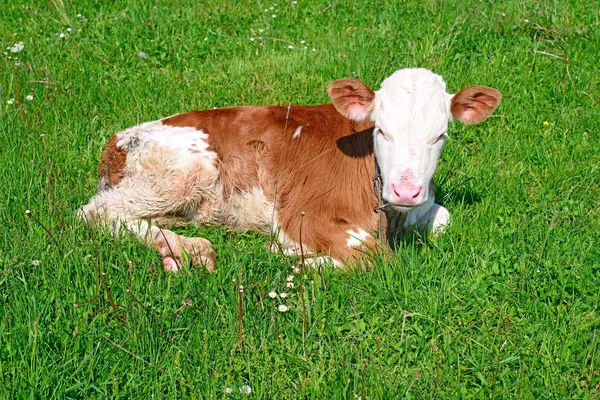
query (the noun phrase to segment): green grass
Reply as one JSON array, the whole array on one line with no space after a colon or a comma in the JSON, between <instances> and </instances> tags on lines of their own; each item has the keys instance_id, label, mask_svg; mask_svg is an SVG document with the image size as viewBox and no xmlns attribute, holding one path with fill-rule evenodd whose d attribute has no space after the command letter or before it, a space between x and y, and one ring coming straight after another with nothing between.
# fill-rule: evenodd
<instances>
[{"instance_id":1,"label":"green grass","mask_svg":"<svg viewBox=\"0 0 600 400\"><path fill-rule=\"evenodd\" d=\"M342 1L214 2L167 0L116 2L83 0L76 2L7 0L0 11L0 69L0 398L243 398L239 386L250 385L250 398L374 399L415 398L583 399L600 397L600 69L600 3L596 1ZM427 67L443 75L451 92L471 84L495 86L504 94L503 103L489 121L469 128L454 124L436 176L439 200L454 216L448 233L436 238L409 236L400 241L395 259L364 272L310 271L295 280L295 289L284 288L293 262L265 251L266 238L252 234L235 234L214 228L185 228L186 235L201 235L214 242L218 255L217 274L187 271L175 275L162 272L159 255L130 238L113 238L103 230L90 232L73 214L96 191L96 166L106 140L119 129L187 110L245 104L319 104L327 101L325 89L330 80L355 76L374 88L397 68ZM289 292L287 314L276 311L281 301L266 296L272 290ZM23 41L25 50L15 54L3 49Z\"/></svg>"}]
</instances>

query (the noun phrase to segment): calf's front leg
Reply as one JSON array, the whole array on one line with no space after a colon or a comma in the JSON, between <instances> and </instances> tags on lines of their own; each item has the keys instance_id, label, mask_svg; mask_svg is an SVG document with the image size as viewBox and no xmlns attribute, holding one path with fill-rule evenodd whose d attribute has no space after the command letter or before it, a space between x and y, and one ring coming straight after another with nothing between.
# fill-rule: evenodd
<instances>
[{"instance_id":1,"label":"calf's front leg","mask_svg":"<svg viewBox=\"0 0 600 400\"><path fill-rule=\"evenodd\" d=\"M446 208L438 204L433 203L433 199L430 206L423 206L411 211L406 214L406 219L403 226L405 228L413 226L426 232L432 233L434 234L443 232L450 221L450 213Z\"/></svg>"}]
</instances>

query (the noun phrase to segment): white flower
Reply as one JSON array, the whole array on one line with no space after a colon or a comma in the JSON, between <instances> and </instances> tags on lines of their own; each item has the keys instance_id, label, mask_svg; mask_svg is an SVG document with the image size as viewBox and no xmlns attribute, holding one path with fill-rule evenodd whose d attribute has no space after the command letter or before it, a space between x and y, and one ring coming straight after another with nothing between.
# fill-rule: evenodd
<instances>
[{"instance_id":1,"label":"white flower","mask_svg":"<svg viewBox=\"0 0 600 400\"><path fill-rule=\"evenodd\" d=\"M24 43L22 42L17 42L11 47L6 48L10 51L10 52L15 53L21 52L24 48Z\"/></svg>"},{"instance_id":2,"label":"white flower","mask_svg":"<svg viewBox=\"0 0 600 400\"><path fill-rule=\"evenodd\" d=\"M286 285L287 288L294 288L294 283L292 282L287 282Z\"/></svg>"},{"instance_id":3,"label":"white flower","mask_svg":"<svg viewBox=\"0 0 600 400\"><path fill-rule=\"evenodd\" d=\"M283 292L279 294L279 297L283 299L287 298L288 297L287 293Z\"/></svg>"},{"instance_id":4,"label":"white flower","mask_svg":"<svg viewBox=\"0 0 600 400\"><path fill-rule=\"evenodd\" d=\"M242 394L249 395L251 392L251 387L247 385L244 385L240 387L240 391Z\"/></svg>"},{"instance_id":5,"label":"white flower","mask_svg":"<svg viewBox=\"0 0 600 400\"><path fill-rule=\"evenodd\" d=\"M273 299L277 297L277 293L274 291L270 291L272 292L269 292L268 296Z\"/></svg>"},{"instance_id":6,"label":"white flower","mask_svg":"<svg viewBox=\"0 0 600 400\"><path fill-rule=\"evenodd\" d=\"M289 275L286 280L289 282L293 281L294 279L294 275Z\"/></svg>"},{"instance_id":7,"label":"white flower","mask_svg":"<svg viewBox=\"0 0 600 400\"><path fill-rule=\"evenodd\" d=\"M288 48L288 49L292 49L295 47L293 45L289 45Z\"/></svg>"},{"instance_id":8,"label":"white flower","mask_svg":"<svg viewBox=\"0 0 600 400\"><path fill-rule=\"evenodd\" d=\"M8 105L9 104L13 104L15 100L14 98L11 98L7 100Z\"/></svg>"},{"instance_id":9,"label":"white flower","mask_svg":"<svg viewBox=\"0 0 600 400\"><path fill-rule=\"evenodd\" d=\"M301 272L300 268L296 266L296 267L293 268L293 273L298 274Z\"/></svg>"},{"instance_id":10,"label":"white flower","mask_svg":"<svg viewBox=\"0 0 600 400\"><path fill-rule=\"evenodd\" d=\"M72 30L70 27L66 29L68 31L66 32L71 32Z\"/></svg>"},{"instance_id":11,"label":"white flower","mask_svg":"<svg viewBox=\"0 0 600 400\"><path fill-rule=\"evenodd\" d=\"M289 310L288 306L282 304L278 306L278 311L281 312L287 312Z\"/></svg>"},{"instance_id":12,"label":"white flower","mask_svg":"<svg viewBox=\"0 0 600 400\"><path fill-rule=\"evenodd\" d=\"M274 14L273 13L272 18L276 18L276 15Z\"/></svg>"},{"instance_id":13,"label":"white flower","mask_svg":"<svg viewBox=\"0 0 600 400\"><path fill-rule=\"evenodd\" d=\"M305 43L305 40L301 40L300 43L303 44Z\"/></svg>"},{"instance_id":14,"label":"white flower","mask_svg":"<svg viewBox=\"0 0 600 400\"><path fill-rule=\"evenodd\" d=\"M250 41L255 41L255 39L256 38L252 37L251 36Z\"/></svg>"},{"instance_id":15,"label":"white flower","mask_svg":"<svg viewBox=\"0 0 600 400\"><path fill-rule=\"evenodd\" d=\"M61 32L62 33L58 34L59 38L64 39L66 35L65 34Z\"/></svg>"},{"instance_id":16,"label":"white flower","mask_svg":"<svg viewBox=\"0 0 600 400\"><path fill-rule=\"evenodd\" d=\"M230 394L233 393L233 389L229 387L226 387L224 390L224 391L226 394Z\"/></svg>"},{"instance_id":17,"label":"white flower","mask_svg":"<svg viewBox=\"0 0 600 400\"><path fill-rule=\"evenodd\" d=\"M40 265L40 261L38 260L33 260L32 263L32 265L36 267Z\"/></svg>"},{"instance_id":18,"label":"white flower","mask_svg":"<svg viewBox=\"0 0 600 400\"><path fill-rule=\"evenodd\" d=\"M78 13L76 16L79 18L82 18L82 14Z\"/></svg>"},{"instance_id":19,"label":"white flower","mask_svg":"<svg viewBox=\"0 0 600 400\"><path fill-rule=\"evenodd\" d=\"M31 101L32 101L34 97L32 96L34 95L29 94L31 95L27 95L26 98L26 100Z\"/></svg>"}]
</instances>

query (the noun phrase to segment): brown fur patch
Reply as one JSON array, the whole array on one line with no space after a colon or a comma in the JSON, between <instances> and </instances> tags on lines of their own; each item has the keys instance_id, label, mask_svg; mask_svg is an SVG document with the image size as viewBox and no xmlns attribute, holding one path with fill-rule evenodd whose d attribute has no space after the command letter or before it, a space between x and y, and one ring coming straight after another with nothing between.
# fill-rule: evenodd
<instances>
[{"instance_id":1,"label":"brown fur patch","mask_svg":"<svg viewBox=\"0 0 600 400\"><path fill-rule=\"evenodd\" d=\"M315 106L293 106L243 107L195 111L170 117L162 121L165 125L194 127L208 134L211 147L216 151L221 162L220 178L226 200L232 192L245 192L259 187L268 200L275 203L277 218L283 233L296 242L302 241L303 245L318 254L327 254L338 260L349 260L364 249L347 247L348 230L362 229L368 232L374 231L377 223L377 215L374 211L377 201L371 184L374 170L372 133L373 123L369 121L353 122L341 115L332 104ZM300 125L303 133L294 140L292 135ZM376 242L368 240L365 246L374 247ZM299 232L302 224L302 238Z\"/></svg>"},{"instance_id":2,"label":"brown fur patch","mask_svg":"<svg viewBox=\"0 0 600 400\"><path fill-rule=\"evenodd\" d=\"M113 135L107 144L103 153L99 166L99 172L100 190L105 190L110 187L116 186L124 177L124 170L127 159L127 155L125 151L117 147L118 140L117 135Z\"/></svg>"}]
</instances>

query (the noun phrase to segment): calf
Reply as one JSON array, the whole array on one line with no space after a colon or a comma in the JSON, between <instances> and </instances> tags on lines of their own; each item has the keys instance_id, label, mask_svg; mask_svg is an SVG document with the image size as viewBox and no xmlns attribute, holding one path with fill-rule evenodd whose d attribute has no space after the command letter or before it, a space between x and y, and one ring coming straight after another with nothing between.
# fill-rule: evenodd
<instances>
[{"instance_id":1,"label":"calf","mask_svg":"<svg viewBox=\"0 0 600 400\"><path fill-rule=\"evenodd\" d=\"M448 123L455 118L467 125L486 120L499 104L502 95L491 87L471 86L454 95L447 94L442 77L424 69L404 69L396 72L384 81L380 90L375 92L357 79L341 79L329 84L328 91L332 104L312 106L252 106L194 111L139 125L116 134L108 141L99 166L99 192L80 211L86 220L108 223L115 234L128 230L158 250L165 270L177 271L185 254L192 263L213 271L215 252L207 239L179 235L165 227L183 224L217 224L236 231L254 230L275 234L278 248L291 255L302 250L314 260L331 259L336 266L360 261L364 254L378 247L373 234L378 224L377 205L382 204L388 216L405 215L402 225L419 225L428 230L439 230L449 222L449 212L434 202L433 176L447 135ZM397 227L391 223L386 234L392 238ZM374 192L374 176L379 178L381 189Z\"/></svg>"}]
</instances>

